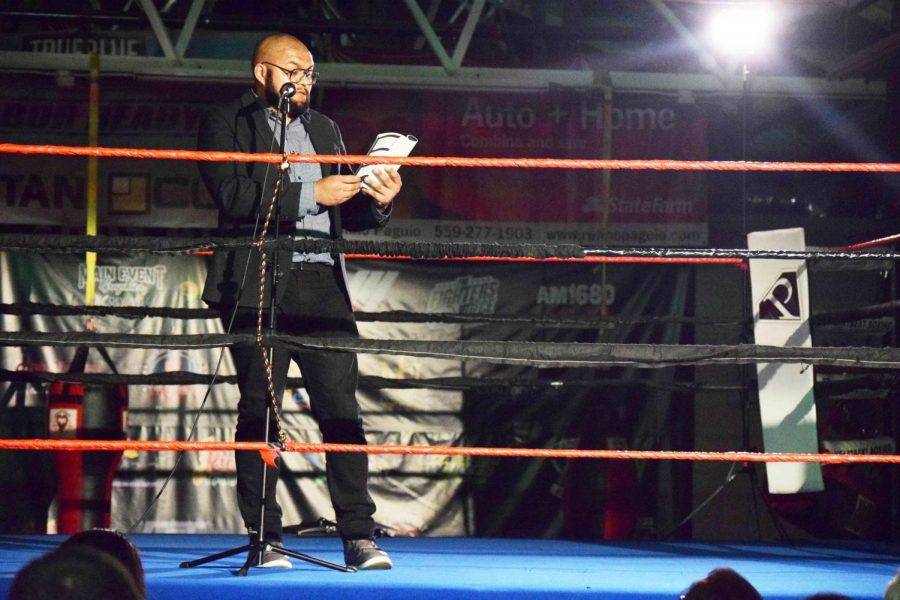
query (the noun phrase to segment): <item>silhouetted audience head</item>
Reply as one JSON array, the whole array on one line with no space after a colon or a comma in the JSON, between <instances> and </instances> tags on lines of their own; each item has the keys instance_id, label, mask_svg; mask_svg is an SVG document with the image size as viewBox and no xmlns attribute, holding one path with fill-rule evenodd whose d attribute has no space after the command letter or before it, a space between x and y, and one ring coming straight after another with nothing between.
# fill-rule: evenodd
<instances>
[{"instance_id":1,"label":"silhouetted audience head","mask_svg":"<svg viewBox=\"0 0 900 600\"><path fill-rule=\"evenodd\" d=\"M713 570L704 578L693 583L687 591L681 598L687 600L763 600L758 592L746 579L730 568L722 567Z\"/></svg>"},{"instance_id":2,"label":"silhouetted audience head","mask_svg":"<svg viewBox=\"0 0 900 600\"><path fill-rule=\"evenodd\" d=\"M805 597L804 600L854 600L850 597L842 594L824 592Z\"/></svg>"},{"instance_id":3,"label":"silhouetted audience head","mask_svg":"<svg viewBox=\"0 0 900 600\"><path fill-rule=\"evenodd\" d=\"M145 596L138 588L133 577L119 560L107 553L90 547L73 547L58 549L28 563L15 577L8 596L8 600L144 600Z\"/></svg>"},{"instance_id":4,"label":"silhouetted audience head","mask_svg":"<svg viewBox=\"0 0 900 600\"><path fill-rule=\"evenodd\" d=\"M132 541L123 533L110 529L96 528L74 534L64 541L60 547L64 549L76 547L88 547L102 551L110 555L122 563L131 574L140 591L144 594L145 588L145 580L143 567L139 551Z\"/></svg>"},{"instance_id":5,"label":"silhouetted audience head","mask_svg":"<svg viewBox=\"0 0 900 600\"><path fill-rule=\"evenodd\" d=\"M900 600L900 571L898 571L898 574L894 576L888 584L884 593L884 600Z\"/></svg>"}]
</instances>

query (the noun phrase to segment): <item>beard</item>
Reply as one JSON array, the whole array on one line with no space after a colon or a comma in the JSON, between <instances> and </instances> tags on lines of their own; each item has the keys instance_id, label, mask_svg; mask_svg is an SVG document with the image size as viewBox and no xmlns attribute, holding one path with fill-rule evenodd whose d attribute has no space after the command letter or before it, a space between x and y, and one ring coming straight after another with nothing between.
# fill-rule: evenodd
<instances>
[{"instance_id":1,"label":"beard","mask_svg":"<svg viewBox=\"0 0 900 600\"><path fill-rule=\"evenodd\" d=\"M299 117L308 111L309 107L309 96L305 95L299 100L296 95L288 100L288 115L292 120ZM265 93L267 104L278 111L279 107L280 93L270 85L266 88Z\"/></svg>"}]
</instances>

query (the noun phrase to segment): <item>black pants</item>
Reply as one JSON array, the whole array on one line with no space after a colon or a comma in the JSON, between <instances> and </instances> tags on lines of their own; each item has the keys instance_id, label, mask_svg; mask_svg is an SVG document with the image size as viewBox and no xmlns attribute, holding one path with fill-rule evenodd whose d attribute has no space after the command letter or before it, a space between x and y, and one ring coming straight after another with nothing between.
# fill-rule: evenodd
<instances>
[{"instance_id":1,"label":"black pants","mask_svg":"<svg viewBox=\"0 0 900 600\"><path fill-rule=\"evenodd\" d=\"M275 350L273 359L272 373L279 409L291 359L298 363L310 401L312 413L318 424L325 443L366 444L356 393L358 374L357 359L355 353ZM280 284L286 286L282 301L276 308L276 330L279 334L330 337L357 337L358 333L352 311L339 286L336 269L322 265L304 265L289 271ZM341 536L346 539L371 537L374 525L372 517L376 506L367 492L368 456L364 453L326 453L326 479ZM235 441L261 441L265 434L265 415L268 398L265 371L262 354L258 346L232 347L240 394ZM261 481L264 464L258 452L236 451L238 504L246 527L256 529L260 521ZM279 470L268 466L264 528L267 541L280 541L282 536L282 511L277 502L275 491ZM249 333L256 331L257 313L255 309L238 309L232 332ZM274 417L270 422L270 442L276 439ZM231 314L226 308L221 314L226 326ZM268 309L263 319L264 329L269 324Z\"/></svg>"}]
</instances>

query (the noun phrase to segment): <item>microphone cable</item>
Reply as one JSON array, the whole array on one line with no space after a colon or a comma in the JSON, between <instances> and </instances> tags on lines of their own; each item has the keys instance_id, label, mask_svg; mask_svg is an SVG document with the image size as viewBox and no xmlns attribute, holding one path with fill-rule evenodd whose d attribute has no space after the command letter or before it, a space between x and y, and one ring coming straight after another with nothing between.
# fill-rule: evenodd
<instances>
[{"instance_id":1,"label":"microphone cable","mask_svg":"<svg viewBox=\"0 0 900 600\"><path fill-rule=\"evenodd\" d=\"M272 373L273 348L267 348L263 342L263 329L265 278L268 257L263 247L263 242L268 231L273 214L277 214L276 208L284 178L289 167L285 139L282 145L282 161L277 174L272 197L259 237L257 248L260 256L256 338L257 345L262 355L266 379L267 389L278 440L282 448L286 445L287 436L282 426L282 420ZM281 135L285 138L290 98L296 93L296 87L290 80L281 87L278 110L281 114ZM276 285L274 274L270 294L271 312L269 316L269 331L275 333L275 312L274 308ZM267 416L264 430L265 443L269 442L269 432L270 422ZM275 226L275 238L278 239L280 218L276 217ZM277 250L273 256L273 268L279 268Z\"/></svg>"}]
</instances>

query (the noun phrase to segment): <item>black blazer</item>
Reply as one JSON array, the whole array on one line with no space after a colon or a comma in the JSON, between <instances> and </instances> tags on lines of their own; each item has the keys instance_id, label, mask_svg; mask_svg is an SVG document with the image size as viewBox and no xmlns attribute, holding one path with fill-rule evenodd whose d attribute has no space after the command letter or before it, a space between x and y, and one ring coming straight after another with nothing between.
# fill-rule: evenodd
<instances>
[{"instance_id":1,"label":"black blazer","mask_svg":"<svg viewBox=\"0 0 900 600\"><path fill-rule=\"evenodd\" d=\"M273 192L278 165L258 162L220 162L198 161L200 174L219 211L219 236L251 238L258 218L257 237L261 230ZM249 89L238 100L213 108L204 115L200 122L197 146L199 150L228 151L251 153L282 152L266 118L266 108ZM259 254L255 247L215 252L210 264L202 299L208 303L257 307L259 291ZM376 203L368 196L360 194L338 207L329 207L332 239L340 238L342 230L359 231L385 226L389 216L378 211ZM337 123L318 112L309 110L309 120L304 122L316 154L346 154ZM298 217L300 193L304 184L290 181L285 177L278 207L278 231L281 236L292 235ZM285 286L277 283L291 264L292 254L290 249L278 252L276 276L276 302L280 301ZM343 165L321 164L322 176L351 171ZM265 284L264 306L268 306L272 282L271 268ZM342 277L343 291L348 298L346 278ZM344 271L342 257L337 257L342 276ZM273 220L269 228L270 237L274 232L276 225Z\"/></svg>"}]
</instances>

